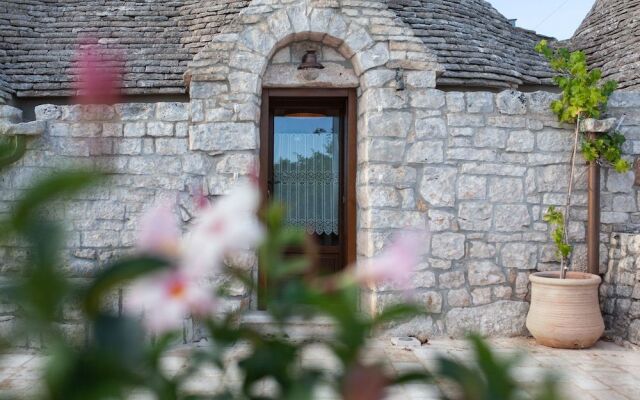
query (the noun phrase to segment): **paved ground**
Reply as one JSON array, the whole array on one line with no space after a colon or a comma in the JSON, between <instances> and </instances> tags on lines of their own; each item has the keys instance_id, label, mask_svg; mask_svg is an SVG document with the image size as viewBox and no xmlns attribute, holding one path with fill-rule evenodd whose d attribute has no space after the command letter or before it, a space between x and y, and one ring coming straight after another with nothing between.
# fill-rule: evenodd
<instances>
[{"instance_id":1,"label":"paved ground","mask_svg":"<svg viewBox=\"0 0 640 400\"><path fill-rule=\"evenodd\" d=\"M493 348L500 354L512 354L517 351L525 351L527 355L520 366L515 369L516 378L528 385L541 381L544 373L557 373L567 400L595 400L640 399L640 352L625 348L606 342L600 342L592 349L579 351L550 349L536 345L530 338L492 339ZM420 368L432 369L438 355L444 353L461 360L470 360L469 346L466 342L453 340L434 340L430 344L408 350L393 346L386 340L372 341L368 357L384 359L389 367L397 371ZM21 394L31 398L39 389L38 370L46 358L34 353L11 353L0 358L0 394ZM238 372L231 368L224 372L217 370L203 370L188 384L188 391L196 393L209 393L217 389L211 386L223 381L234 383L238 380ZM423 385L409 385L392 390L387 397L391 400L420 400L437 399L439 391L435 387ZM323 348L312 348L306 353L303 361L332 368L335 363ZM163 362L168 372L176 372L185 366L186 348L174 350ZM334 399L335 394L321 390L317 395L318 399ZM229 357L236 357L245 349L238 347ZM144 393L136 393L131 397L137 399L148 398ZM262 390L269 391L269 386L266 382Z\"/></svg>"}]
</instances>

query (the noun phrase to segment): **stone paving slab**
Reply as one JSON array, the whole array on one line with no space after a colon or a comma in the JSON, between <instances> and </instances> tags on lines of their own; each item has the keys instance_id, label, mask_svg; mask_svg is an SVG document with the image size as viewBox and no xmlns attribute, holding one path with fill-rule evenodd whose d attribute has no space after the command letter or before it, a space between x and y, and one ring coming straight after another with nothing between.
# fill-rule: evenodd
<instances>
[{"instance_id":1,"label":"stone paving slab","mask_svg":"<svg viewBox=\"0 0 640 400\"><path fill-rule=\"evenodd\" d=\"M525 385L525 392L533 384L541 382L545 373L555 373L560 381L566 400L632 400L640 398L640 352L608 342L599 342L594 348L586 350L561 350L537 346L531 338L490 339L494 349L498 354L509 355L519 352L526 353L520 365L514 369L515 377ZM391 345L389 340L378 339L371 342L367 357L371 360L383 360L388 368L397 372L425 368L429 370L434 368L437 358L442 354L461 360L471 361L470 345L463 340L436 339L421 347L405 349ZM42 387L38 377L38 370L46 360L45 356L27 351L3 355L0 359L0 394L18 394L25 397L34 397ZM234 385L240 382L239 371L232 366L224 372L214 368L203 368L187 383L187 389L190 393L207 394L215 393L223 383ZM439 389L431 385L412 384L400 386L389 391L387 400L431 400L439 398ZM338 364L327 350L319 346L311 346L303 356L302 363L310 363L334 371ZM182 347L171 351L163 360L163 366L168 374L175 374L186 366L187 348ZM246 350L246 346L238 346L231 350L227 357L231 365ZM322 400L337 399L336 394L325 388L318 390L316 398ZM131 399L151 399L145 392L136 392L131 395ZM271 392L273 386L266 382L258 390L266 393Z\"/></svg>"}]
</instances>

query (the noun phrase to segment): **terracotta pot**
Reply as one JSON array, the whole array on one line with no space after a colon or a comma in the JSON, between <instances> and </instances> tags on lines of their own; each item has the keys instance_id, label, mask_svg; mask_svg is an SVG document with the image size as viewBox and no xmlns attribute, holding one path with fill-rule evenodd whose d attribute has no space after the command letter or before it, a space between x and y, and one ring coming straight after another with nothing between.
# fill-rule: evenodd
<instances>
[{"instance_id":1,"label":"terracotta pot","mask_svg":"<svg viewBox=\"0 0 640 400\"><path fill-rule=\"evenodd\" d=\"M601 280L599 276L587 273L577 272L567 272L567 279L559 279L559 272L540 272L532 274L529 278L532 284L531 304L527 318L526 325L538 343L549 347L573 349L587 348L595 344L604 332L604 324L600 309L598 298L598 288Z\"/></svg>"}]
</instances>

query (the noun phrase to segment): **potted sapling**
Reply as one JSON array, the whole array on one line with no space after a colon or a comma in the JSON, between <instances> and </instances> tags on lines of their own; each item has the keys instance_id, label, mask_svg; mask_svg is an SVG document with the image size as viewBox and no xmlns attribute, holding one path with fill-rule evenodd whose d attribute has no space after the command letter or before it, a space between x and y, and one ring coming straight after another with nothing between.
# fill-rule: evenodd
<instances>
[{"instance_id":1,"label":"potted sapling","mask_svg":"<svg viewBox=\"0 0 640 400\"><path fill-rule=\"evenodd\" d=\"M530 277L531 287L531 306L525 324L538 343L547 346L561 348L588 348L597 342L605 329L598 299L598 288L601 281L600 276L580 271L584 266L571 265L573 247L568 242L568 226L574 182L576 158L579 146L586 161L592 163L609 164L618 172L627 172L630 167L629 162L621 157L621 147L625 140L623 135L612 129L616 119L600 120L609 98L617 86L613 81L601 82L601 71L597 69L589 70L584 53L578 51L570 52L566 49L552 49L544 39L536 46L536 50L547 58L553 70L559 73L553 79L562 91L561 97L551 103L551 109L560 122L573 124L575 128L567 194L563 209L552 206L547 209L543 219L551 226L551 237L557 248L557 256L560 261L560 270L533 273Z\"/></svg>"}]
</instances>

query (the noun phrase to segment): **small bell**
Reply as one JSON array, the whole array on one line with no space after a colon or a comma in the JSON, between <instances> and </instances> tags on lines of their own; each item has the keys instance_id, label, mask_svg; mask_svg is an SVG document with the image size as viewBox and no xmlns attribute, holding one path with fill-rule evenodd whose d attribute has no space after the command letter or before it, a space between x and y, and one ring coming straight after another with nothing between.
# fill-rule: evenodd
<instances>
[{"instance_id":1,"label":"small bell","mask_svg":"<svg viewBox=\"0 0 640 400\"><path fill-rule=\"evenodd\" d=\"M299 70L308 69L323 69L325 68L322 64L317 61L317 55L315 50L309 50L303 55L301 64L298 67Z\"/></svg>"}]
</instances>

